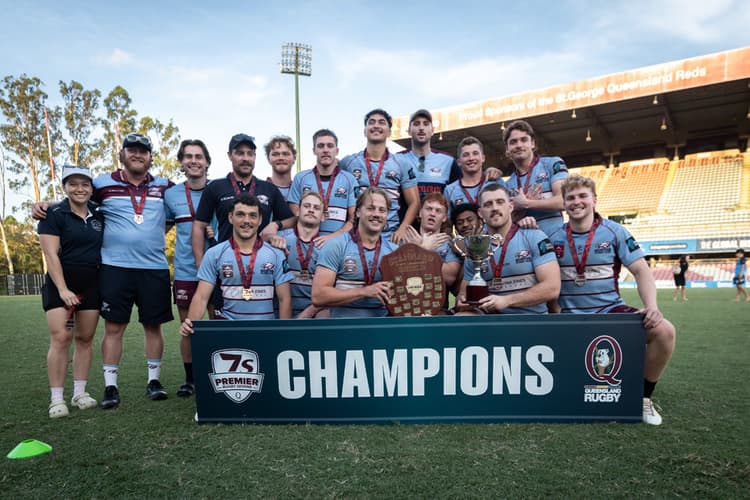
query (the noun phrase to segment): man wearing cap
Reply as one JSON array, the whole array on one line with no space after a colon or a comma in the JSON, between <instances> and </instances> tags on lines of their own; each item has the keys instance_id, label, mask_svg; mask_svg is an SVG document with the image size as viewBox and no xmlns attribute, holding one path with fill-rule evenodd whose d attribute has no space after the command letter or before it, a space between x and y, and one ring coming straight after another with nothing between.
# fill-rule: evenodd
<instances>
[{"instance_id":1,"label":"man wearing cap","mask_svg":"<svg viewBox=\"0 0 750 500\"><path fill-rule=\"evenodd\" d=\"M293 141L290 137L283 135L274 135L264 147L265 153L272 170L272 175L265 180L275 185L279 190L286 201L288 199L292 181L292 168L295 164L297 152Z\"/></svg>"},{"instance_id":2,"label":"man wearing cap","mask_svg":"<svg viewBox=\"0 0 750 500\"><path fill-rule=\"evenodd\" d=\"M385 190L390 198L390 208L383 234L392 239L393 242L398 244L406 240L406 228L412 224L419 211L419 195L415 170L404 161L389 153L386 143L391 134L392 116L383 109L375 109L365 114L364 125L364 134L367 140L366 148L361 152L347 156L340 161L341 168L352 173L359 183L360 192L370 187L379 187ZM403 217L399 218L401 200L402 196L406 207Z\"/></svg>"},{"instance_id":3,"label":"man wearing cap","mask_svg":"<svg viewBox=\"0 0 750 500\"><path fill-rule=\"evenodd\" d=\"M269 182L260 180L252 175L256 159L256 146L254 137L240 132L232 137L229 144L228 158L232 164L232 171L225 178L213 180L206 188L196 212L192 233L192 246L196 264L199 268L204 252L205 230L215 215L219 224L218 243L228 240L232 233L232 226L228 219L235 198L245 193L255 196L260 203L262 220L258 229L260 238L267 241L283 228L293 227L295 219L284 198L276 186ZM273 223L269 223L273 217Z\"/></svg>"}]
</instances>

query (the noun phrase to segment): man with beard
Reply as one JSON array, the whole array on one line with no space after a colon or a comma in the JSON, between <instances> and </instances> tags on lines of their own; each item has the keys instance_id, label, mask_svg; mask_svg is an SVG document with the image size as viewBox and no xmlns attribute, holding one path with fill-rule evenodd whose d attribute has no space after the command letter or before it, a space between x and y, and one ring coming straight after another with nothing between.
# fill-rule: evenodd
<instances>
[{"instance_id":1,"label":"man with beard","mask_svg":"<svg viewBox=\"0 0 750 500\"><path fill-rule=\"evenodd\" d=\"M387 139L391 136L392 118L384 109L374 109L366 114L364 121L365 126L364 133L367 140L366 148L361 152L347 156L340 163L342 169L352 173L358 181L360 189L358 193L370 187L380 187L386 191L390 199L387 223L383 233L397 244L405 241L407 227L411 225L418 213L420 204L416 175L413 168L408 166L403 160L398 159L398 155L391 155L387 148ZM402 196L407 207L403 217L399 218L401 198Z\"/></svg>"},{"instance_id":2,"label":"man with beard","mask_svg":"<svg viewBox=\"0 0 750 500\"><path fill-rule=\"evenodd\" d=\"M235 198L245 193L255 196L261 204L261 222L259 228L259 236L266 241L282 229L292 227L294 223L294 216L280 192L272 183L260 180L253 176L253 172L256 159L256 147L253 136L241 133L233 136L229 144L228 158L232 164L232 171L225 178L213 180L207 187L202 197L196 213L192 234L192 248L198 268L203 257L205 238L205 230L215 215L218 221L219 229L217 241L224 242L232 235L232 225L227 221ZM272 217L274 222L269 224Z\"/></svg>"},{"instance_id":3,"label":"man with beard","mask_svg":"<svg viewBox=\"0 0 750 500\"><path fill-rule=\"evenodd\" d=\"M292 279L283 252L260 239L257 232L261 222L261 203L253 196L243 193L234 200L228 218L233 234L228 240L214 246L207 250L198 272L199 284L190 306L187 317L180 326L180 335L187 336L193 333L193 321L202 318L218 279L224 300L224 306L216 319L241 320L254 320L275 319L273 300L278 299L279 319L290 319L292 309L289 283Z\"/></svg>"},{"instance_id":4,"label":"man with beard","mask_svg":"<svg viewBox=\"0 0 750 500\"><path fill-rule=\"evenodd\" d=\"M568 178L561 186L565 210L570 220L551 233L550 237L561 268L562 283L557 310L566 313L640 313L644 315L643 325L646 330L646 351L644 381L643 422L652 425L661 425L662 419L650 399L656 384L665 369L674 351L676 331L674 326L664 318L658 307L655 282L642 250L632 235L620 224L601 217L595 210L597 201L594 181L586 177L575 175ZM618 277L622 264L635 276L638 293L645 308L639 310L625 304L618 291Z\"/></svg>"},{"instance_id":5,"label":"man with beard","mask_svg":"<svg viewBox=\"0 0 750 500\"><path fill-rule=\"evenodd\" d=\"M563 222L562 214L563 204L560 184L568 177L568 170L564 161L558 157L541 157L536 154L535 134L531 125L521 119L511 123L506 129L503 135L503 141L506 147L506 154L513 160L514 170L507 182L507 187L511 191L514 210L514 220L519 220L526 216L533 216L542 231L549 235L554 230Z\"/></svg>"},{"instance_id":6,"label":"man with beard","mask_svg":"<svg viewBox=\"0 0 750 500\"><path fill-rule=\"evenodd\" d=\"M491 184L484 187L479 196L479 212L486 226L488 234L501 236L502 244L495 247L492 254L481 263L481 276L489 286L489 295L479 300L477 307L488 313L516 314L521 313L545 314L547 310L546 303L557 297L560 289L560 272L551 243L542 231L535 229L524 229L513 223L511 217L513 207L508 189L498 184ZM475 272L472 261L466 259L464 269L464 276L457 302L459 308L466 307L466 289Z\"/></svg>"},{"instance_id":7,"label":"man with beard","mask_svg":"<svg viewBox=\"0 0 750 500\"><path fill-rule=\"evenodd\" d=\"M350 173L340 169L337 158L338 152L338 139L333 131L326 129L320 129L313 134L313 151L316 157L316 166L309 170L302 171L294 177L288 201L291 209L295 215L299 215L299 204L301 199L306 193L315 192L322 196L324 202L322 220L320 227L320 235L316 237L315 245L320 248L327 240L348 232L353 227L352 223L356 201L355 193L358 187L358 183L355 177Z\"/></svg>"},{"instance_id":8,"label":"man with beard","mask_svg":"<svg viewBox=\"0 0 750 500\"><path fill-rule=\"evenodd\" d=\"M397 249L396 245L383 235L390 208L390 197L385 190L375 187L370 187L358 198L355 213L355 226L351 231L331 240L321 249L314 275L312 289L312 302L315 307L331 307L331 317L371 317L384 316L388 313L385 305L390 299L392 283L382 281L379 269L381 259Z\"/></svg>"},{"instance_id":9,"label":"man with beard","mask_svg":"<svg viewBox=\"0 0 750 500\"><path fill-rule=\"evenodd\" d=\"M279 190L286 201L288 198L292 180L292 176L291 172L296 160L296 149L294 143L290 137L283 135L278 135L271 137L268 143L264 145L265 154L272 170L272 175L265 180L275 185Z\"/></svg>"}]
</instances>

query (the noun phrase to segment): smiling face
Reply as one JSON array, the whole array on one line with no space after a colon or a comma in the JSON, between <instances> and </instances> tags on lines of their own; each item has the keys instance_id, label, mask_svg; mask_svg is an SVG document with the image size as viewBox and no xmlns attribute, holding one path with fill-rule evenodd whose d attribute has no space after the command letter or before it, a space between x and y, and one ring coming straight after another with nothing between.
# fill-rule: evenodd
<instances>
[{"instance_id":1,"label":"smiling face","mask_svg":"<svg viewBox=\"0 0 750 500\"><path fill-rule=\"evenodd\" d=\"M120 159L125 169L129 174L137 176L144 175L149 169L152 163L152 157L150 152L145 147L137 145L132 145L122 149L120 153Z\"/></svg>"},{"instance_id":2,"label":"smiling face","mask_svg":"<svg viewBox=\"0 0 750 500\"><path fill-rule=\"evenodd\" d=\"M360 196L365 197L356 212L360 229L370 234L380 233L384 228L387 221L388 213L388 202L383 194L366 192Z\"/></svg>"},{"instance_id":3,"label":"smiling face","mask_svg":"<svg viewBox=\"0 0 750 500\"><path fill-rule=\"evenodd\" d=\"M365 135L369 143L384 143L391 136L391 127L389 126L387 118L383 115L374 112L368 119L365 125Z\"/></svg>"},{"instance_id":4,"label":"smiling face","mask_svg":"<svg viewBox=\"0 0 750 500\"><path fill-rule=\"evenodd\" d=\"M516 165L526 164L532 161L534 156L535 142L533 138L526 132L515 128L509 135L507 139L506 146L507 154Z\"/></svg>"},{"instance_id":5,"label":"smiling face","mask_svg":"<svg viewBox=\"0 0 750 500\"><path fill-rule=\"evenodd\" d=\"M276 174L285 175L290 172L293 165L296 159L294 154L287 144L279 141L274 143L269 153L267 158L272 169Z\"/></svg>"},{"instance_id":6,"label":"smiling face","mask_svg":"<svg viewBox=\"0 0 750 500\"><path fill-rule=\"evenodd\" d=\"M205 176L208 168L208 161L203 152L203 149L197 145L187 145L182 154L181 167L187 178L200 178Z\"/></svg>"},{"instance_id":7,"label":"smiling face","mask_svg":"<svg viewBox=\"0 0 750 500\"><path fill-rule=\"evenodd\" d=\"M564 195L564 209L568 215L570 221L577 222L581 222L585 221L589 218L593 218L596 205L596 197L590 188L582 186L567 190Z\"/></svg>"},{"instance_id":8,"label":"smiling face","mask_svg":"<svg viewBox=\"0 0 750 500\"><path fill-rule=\"evenodd\" d=\"M482 225L478 214L471 210L465 210L455 217L455 226L458 234L465 237L471 235L481 233Z\"/></svg>"},{"instance_id":9,"label":"smiling face","mask_svg":"<svg viewBox=\"0 0 750 500\"><path fill-rule=\"evenodd\" d=\"M464 174L469 175L475 174L482 171L483 166L485 159L485 157L479 144L474 143L463 146L457 161Z\"/></svg>"},{"instance_id":10,"label":"smiling face","mask_svg":"<svg viewBox=\"0 0 750 500\"><path fill-rule=\"evenodd\" d=\"M482 192L480 202L480 215L490 230L490 235L510 223L510 218L513 207L513 205L505 188L495 190Z\"/></svg>"},{"instance_id":11,"label":"smiling face","mask_svg":"<svg viewBox=\"0 0 750 500\"><path fill-rule=\"evenodd\" d=\"M63 188L66 195L72 203L81 205L87 203L91 197L93 192L93 188L91 180L82 175L72 175L66 178Z\"/></svg>"},{"instance_id":12,"label":"smiling face","mask_svg":"<svg viewBox=\"0 0 750 500\"><path fill-rule=\"evenodd\" d=\"M248 205L241 203L236 203L228 216L228 220L233 227L233 236L235 240L250 240L256 236L258 227L261 221L260 210L258 206Z\"/></svg>"}]
</instances>

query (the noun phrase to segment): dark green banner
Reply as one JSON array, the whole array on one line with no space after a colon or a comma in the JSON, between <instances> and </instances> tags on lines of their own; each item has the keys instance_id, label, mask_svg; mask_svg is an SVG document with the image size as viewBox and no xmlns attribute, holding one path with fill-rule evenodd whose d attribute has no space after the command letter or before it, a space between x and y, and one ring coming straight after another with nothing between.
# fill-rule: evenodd
<instances>
[{"instance_id":1,"label":"dark green banner","mask_svg":"<svg viewBox=\"0 0 750 500\"><path fill-rule=\"evenodd\" d=\"M600 315L500 315L308 320L240 321L197 321L192 341L198 422L307 423L336 423L552 421L604 421L641 422L645 337L640 314L604 314Z\"/></svg>"}]
</instances>

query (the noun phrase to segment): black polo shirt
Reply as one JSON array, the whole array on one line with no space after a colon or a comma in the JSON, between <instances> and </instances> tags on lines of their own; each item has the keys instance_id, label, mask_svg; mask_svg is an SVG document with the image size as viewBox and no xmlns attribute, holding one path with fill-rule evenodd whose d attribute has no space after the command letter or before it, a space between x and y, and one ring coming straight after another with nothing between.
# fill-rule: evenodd
<instances>
[{"instance_id":1,"label":"black polo shirt","mask_svg":"<svg viewBox=\"0 0 750 500\"><path fill-rule=\"evenodd\" d=\"M39 221L37 233L58 236L60 240L59 258L63 267L67 265L92 266L97 266L101 264L101 251L104 223L104 217L96 203L89 201L88 206L89 214L85 220L72 212L67 198L60 203L52 207L48 210L46 219Z\"/></svg>"},{"instance_id":2,"label":"black polo shirt","mask_svg":"<svg viewBox=\"0 0 750 500\"><path fill-rule=\"evenodd\" d=\"M233 173L229 173L226 177L210 181L203 193L195 216L196 220L210 224L215 214L217 219L219 230L217 241L221 242L229 239L232 233L232 227L228 220L228 215L232 209L232 205L236 195L235 186L243 193L254 194L261 204L262 221L258 230L259 234L271 220L281 220L294 217L283 196L276 186L269 182L260 180L254 177L247 185L235 180Z\"/></svg>"}]
</instances>

